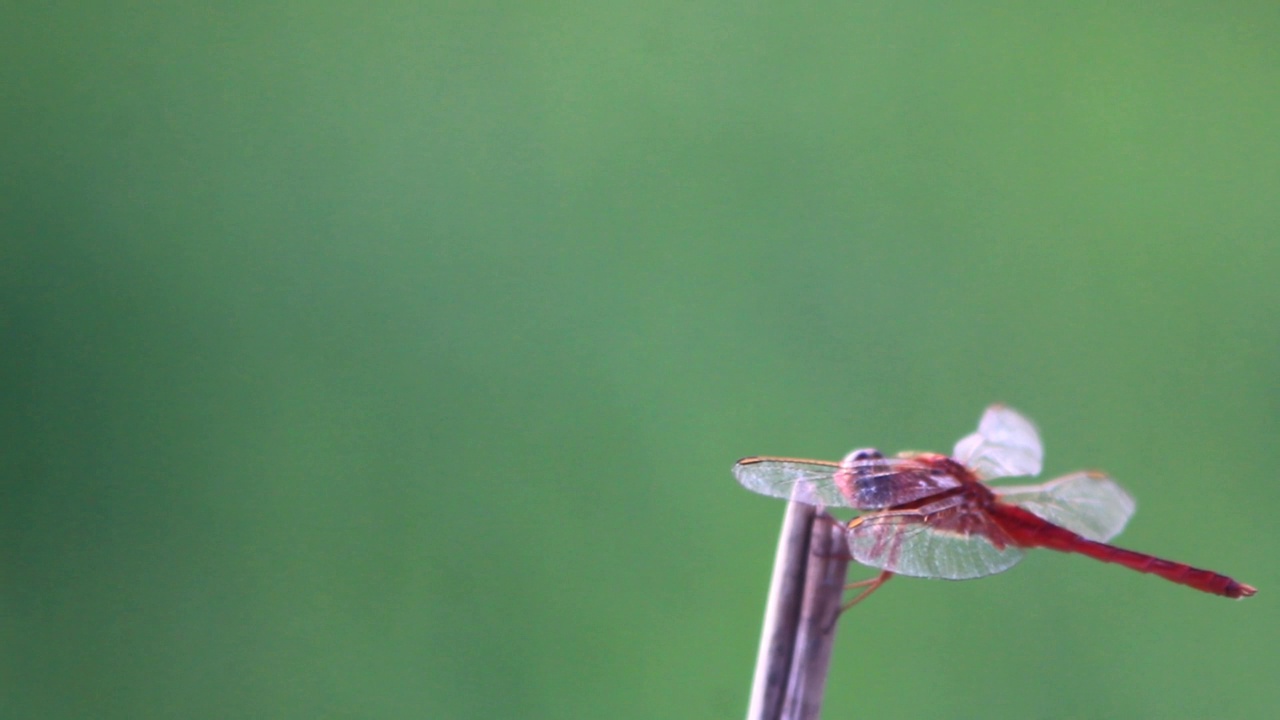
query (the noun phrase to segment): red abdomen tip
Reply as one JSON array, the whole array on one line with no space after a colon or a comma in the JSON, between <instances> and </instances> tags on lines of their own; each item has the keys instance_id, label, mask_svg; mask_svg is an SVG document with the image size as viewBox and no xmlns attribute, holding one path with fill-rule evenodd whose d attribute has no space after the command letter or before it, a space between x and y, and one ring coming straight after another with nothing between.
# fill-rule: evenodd
<instances>
[{"instance_id":1,"label":"red abdomen tip","mask_svg":"<svg viewBox=\"0 0 1280 720\"><path fill-rule=\"evenodd\" d=\"M1256 593L1256 588L1245 584L1236 583L1233 581L1232 585L1228 587L1226 593L1228 597L1236 598L1240 598L1252 596Z\"/></svg>"}]
</instances>

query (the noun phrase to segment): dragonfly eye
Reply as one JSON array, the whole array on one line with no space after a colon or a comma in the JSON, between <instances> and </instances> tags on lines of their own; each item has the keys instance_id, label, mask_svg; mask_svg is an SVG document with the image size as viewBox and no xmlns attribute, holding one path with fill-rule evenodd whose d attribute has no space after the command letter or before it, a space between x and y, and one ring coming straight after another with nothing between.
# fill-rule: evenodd
<instances>
[{"instance_id":1,"label":"dragonfly eye","mask_svg":"<svg viewBox=\"0 0 1280 720\"><path fill-rule=\"evenodd\" d=\"M847 454L841 464L848 464L859 461L882 459L884 458L883 454L878 450L874 448L865 448L855 450Z\"/></svg>"}]
</instances>

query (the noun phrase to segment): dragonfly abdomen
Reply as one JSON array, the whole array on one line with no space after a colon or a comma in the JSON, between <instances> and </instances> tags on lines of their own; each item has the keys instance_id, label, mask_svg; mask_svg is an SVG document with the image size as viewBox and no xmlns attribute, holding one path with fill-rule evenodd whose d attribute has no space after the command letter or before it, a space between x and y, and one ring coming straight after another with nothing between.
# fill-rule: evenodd
<instances>
[{"instance_id":1,"label":"dragonfly abdomen","mask_svg":"<svg viewBox=\"0 0 1280 720\"><path fill-rule=\"evenodd\" d=\"M1240 583L1225 575L1103 543L1090 540L1045 520L1020 507L998 503L992 512L1016 543L1024 547L1043 547L1063 552L1081 554L1103 562L1118 564L1136 571L1156 575L1172 582L1185 585L1201 591L1231 598L1240 598L1253 595L1256 591L1253 587Z\"/></svg>"}]
</instances>

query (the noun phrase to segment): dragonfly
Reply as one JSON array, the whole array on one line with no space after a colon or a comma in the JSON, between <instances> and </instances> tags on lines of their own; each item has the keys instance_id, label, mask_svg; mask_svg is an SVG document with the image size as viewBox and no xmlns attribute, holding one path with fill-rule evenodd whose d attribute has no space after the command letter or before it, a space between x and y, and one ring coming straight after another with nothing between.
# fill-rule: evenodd
<instances>
[{"instance_id":1,"label":"dragonfly","mask_svg":"<svg viewBox=\"0 0 1280 720\"><path fill-rule=\"evenodd\" d=\"M1219 573L1106 544L1121 532L1135 511L1135 500L1106 474L1090 471L1075 472L1037 485L987 485L989 480L1040 475L1044 452L1035 424L1004 404L987 407L976 431L958 441L951 455L910 451L888 458L875 449L853 450L839 462L779 457L747 457L734 464L736 480L753 492L817 506L851 508L862 512L847 524L847 543L853 560L881 571L877 577L848 586L865 588L843 608L859 603L894 575L955 580L984 577L1011 569L1033 547L1078 554L1146 573L1208 593L1236 599L1255 595L1256 589Z\"/></svg>"}]
</instances>

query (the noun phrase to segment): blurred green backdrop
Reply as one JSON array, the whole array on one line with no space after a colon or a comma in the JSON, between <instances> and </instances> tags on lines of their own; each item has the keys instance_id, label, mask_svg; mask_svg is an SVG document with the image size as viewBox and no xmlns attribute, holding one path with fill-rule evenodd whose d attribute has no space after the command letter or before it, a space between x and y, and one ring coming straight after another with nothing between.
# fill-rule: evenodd
<instances>
[{"instance_id":1,"label":"blurred green backdrop","mask_svg":"<svg viewBox=\"0 0 1280 720\"><path fill-rule=\"evenodd\" d=\"M781 504L740 490L728 470L738 456L765 453L836 458L854 446L948 450L991 401L1005 400L1037 420L1047 443L1047 472L1105 467L1139 499L1139 511L1120 543L1225 572L1260 587L1259 597L1238 604L1084 559L1037 552L1012 572L975 582L896 581L842 623L826 717L1261 717L1280 704L1277 437L1280 430L1280 11L1274 3L1051 4L710 2L8 3L0 15L0 716L4 718L721 718L744 712Z\"/></svg>"}]
</instances>

